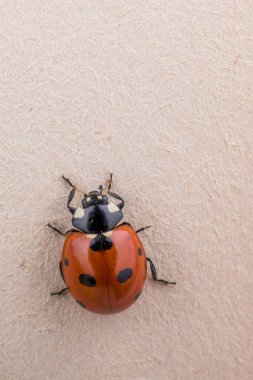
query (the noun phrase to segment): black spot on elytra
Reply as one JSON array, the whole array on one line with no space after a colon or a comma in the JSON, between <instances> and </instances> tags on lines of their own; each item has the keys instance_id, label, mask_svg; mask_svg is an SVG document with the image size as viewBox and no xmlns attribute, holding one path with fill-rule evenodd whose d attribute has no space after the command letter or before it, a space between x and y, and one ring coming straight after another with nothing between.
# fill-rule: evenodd
<instances>
[{"instance_id":1,"label":"black spot on elytra","mask_svg":"<svg viewBox=\"0 0 253 380\"><path fill-rule=\"evenodd\" d=\"M124 283L125 282L132 276L132 270L131 268L127 268L119 272L117 279L120 283Z\"/></svg>"},{"instance_id":2,"label":"black spot on elytra","mask_svg":"<svg viewBox=\"0 0 253 380\"><path fill-rule=\"evenodd\" d=\"M79 280L81 284L89 287L93 287L96 286L96 279L92 276L88 274L82 274L79 276Z\"/></svg>"},{"instance_id":3,"label":"black spot on elytra","mask_svg":"<svg viewBox=\"0 0 253 380\"><path fill-rule=\"evenodd\" d=\"M135 297L135 300L137 300L140 296L142 292L141 290L140 293L139 291Z\"/></svg>"},{"instance_id":4,"label":"black spot on elytra","mask_svg":"<svg viewBox=\"0 0 253 380\"><path fill-rule=\"evenodd\" d=\"M81 307L86 308L86 306L84 304L77 300L76 302L81 306Z\"/></svg>"},{"instance_id":5,"label":"black spot on elytra","mask_svg":"<svg viewBox=\"0 0 253 380\"><path fill-rule=\"evenodd\" d=\"M67 258L65 258L64 261L64 265L67 266L69 265L69 262Z\"/></svg>"},{"instance_id":6,"label":"black spot on elytra","mask_svg":"<svg viewBox=\"0 0 253 380\"><path fill-rule=\"evenodd\" d=\"M138 255L141 256L142 255L142 251L141 246L138 250Z\"/></svg>"}]
</instances>

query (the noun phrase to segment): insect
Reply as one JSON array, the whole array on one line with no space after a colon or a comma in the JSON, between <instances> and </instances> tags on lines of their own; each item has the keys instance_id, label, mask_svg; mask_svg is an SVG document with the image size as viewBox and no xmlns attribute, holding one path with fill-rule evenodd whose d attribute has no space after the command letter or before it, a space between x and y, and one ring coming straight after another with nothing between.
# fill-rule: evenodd
<instances>
[{"instance_id":1,"label":"insect","mask_svg":"<svg viewBox=\"0 0 253 380\"><path fill-rule=\"evenodd\" d=\"M101 184L97 190L86 193L80 190L66 177L61 176L72 187L67 202L67 206L72 216L73 229L63 232L50 224L47 225L56 232L65 237L60 264L60 271L66 286L60 291L51 293L51 295L60 295L68 290L80 305L90 311L102 314L110 314L119 312L131 306L139 297L143 289L146 278L147 268L147 262L149 263L153 280L165 284L177 284L159 278L154 264L150 258L146 256L144 248L138 234L151 226L149 226L134 230L132 226L126 222L119 224L123 217L122 209L125 203L123 198L111 191L112 179L112 173L104 188ZM75 207L71 204L77 190L82 193L82 207ZM113 198L117 201L109 200Z\"/></svg>"}]
</instances>

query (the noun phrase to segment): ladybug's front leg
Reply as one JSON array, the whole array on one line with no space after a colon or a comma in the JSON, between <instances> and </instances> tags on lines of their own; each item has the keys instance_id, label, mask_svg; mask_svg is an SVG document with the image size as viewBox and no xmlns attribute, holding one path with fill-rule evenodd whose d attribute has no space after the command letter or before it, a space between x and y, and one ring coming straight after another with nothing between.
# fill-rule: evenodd
<instances>
[{"instance_id":1,"label":"ladybug's front leg","mask_svg":"<svg viewBox=\"0 0 253 380\"><path fill-rule=\"evenodd\" d=\"M117 205L120 210L123 209L125 202L123 198L117 194L113 192L110 191L112 184L113 180L112 179L113 174L111 172L110 174L110 178L107 180L106 193L112 197L118 200L120 200L120 203L118 204ZM102 193L103 190L103 186L101 185L100 184L99 188Z\"/></svg>"},{"instance_id":2,"label":"ladybug's front leg","mask_svg":"<svg viewBox=\"0 0 253 380\"><path fill-rule=\"evenodd\" d=\"M147 257L146 260L149 262L152 275L152 277L154 281L158 281L162 283L168 285L166 284L171 284L176 285L176 282L170 282L166 280L160 279L158 279L157 271L154 264L151 259Z\"/></svg>"},{"instance_id":3,"label":"ladybug's front leg","mask_svg":"<svg viewBox=\"0 0 253 380\"><path fill-rule=\"evenodd\" d=\"M124 199L120 196L108 190L107 194L108 192L108 196L109 195L114 198L121 201L118 205L117 203L117 205L120 210L123 209L125 203Z\"/></svg>"},{"instance_id":4,"label":"ladybug's front leg","mask_svg":"<svg viewBox=\"0 0 253 380\"><path fill-rule=\"evenodd\" d=\"M73 216L76 210L76 208L70 205L70 204L73 199L75 195L76 188L74 185L73 187L69 194L67 202L67 207ZM69 183L68 181L70 180L65 180Z\"/></svg>"},{"instance_id":5,"label":"ladybug's front leg","mask_svg":"<svg viewBox=\"0 0 253 380\"><path fill-rule=\"evenodd\" d=\"M70 204L73 199L75 195L76 190L85 196L86 196L86 194L85 192L81 190L68 179L70 178L68 178L63 175L62 176L63 180L69 184L72 188L68 197L67 204L67 206L72 215L75 213L76 209L76 208L70 205Z\"/></svg>"}]
</instances>

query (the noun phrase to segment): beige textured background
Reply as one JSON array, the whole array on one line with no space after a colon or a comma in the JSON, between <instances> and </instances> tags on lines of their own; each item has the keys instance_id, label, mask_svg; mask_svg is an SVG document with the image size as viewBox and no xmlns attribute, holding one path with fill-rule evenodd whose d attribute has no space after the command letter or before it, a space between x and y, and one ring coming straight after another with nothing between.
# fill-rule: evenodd
<instances>
[{"instance_id":1,"label":"beige textured background","mask_svg":"<svg viewBox=\"0 0 253 380\"><path fill-rule=\"evenodd\" d=\"M1 0L0 5L0 75L1 179L0 204L1 208L0 325L0 380L41 380L110 379L135 380L244 380L253 378L252 346L253 256L253 182L252 177L253 145L253 2L248 0L96 1L23 1ZM62 172L90 191L106 178L109 170L115 173L114 190L126 198L125 218L137 228L150 223L154 228L142 235L147 252L155 261L161 276L178 280L176 288L162 287L149 280L140 301L124 313L105 317L85 312L68 295L50 299L49 292L63 286L58 267L63 239L43 227L49 220L63 228L70 228L70 216L65 207L68 188L60 179Z\"/></svg>"}]
</instances>

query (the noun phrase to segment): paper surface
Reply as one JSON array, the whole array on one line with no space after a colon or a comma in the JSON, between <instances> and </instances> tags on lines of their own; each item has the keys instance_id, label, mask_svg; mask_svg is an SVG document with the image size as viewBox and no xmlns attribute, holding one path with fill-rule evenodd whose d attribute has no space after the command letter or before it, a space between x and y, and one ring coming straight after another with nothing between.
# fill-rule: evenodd
<instances>
[{"instance_id":1,"label":"paper surface","mask_svg":"<svg viewBox=\"0 0 253 380\"><path fill-rule=\"evenodd\" d=\"M0 321L0 380L42 380L99 379L136 380L252 380L253 222L253 109L252 105L253 55L253 4L249 1L106 1L1 1L0 64L0 107L1 149L0 200L1 212ZM113 190L125 199L125 219L137 229L147 225L153 226L141 235L147 254L155 262L160 277L178 281L176 287L166 287L152 282L150 272L144 293L134 306L121 314L103 317L86 312L67 294L52 299L49 292L59 290L64 286L58 268L63 239L44 226L49 222L64 230L71 228L71 217L66 208L69 187L60 179L63 173L86 191L94 190L106 180L110 170L114 173Z\"/></svg>"}]
</instances>

